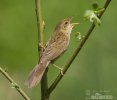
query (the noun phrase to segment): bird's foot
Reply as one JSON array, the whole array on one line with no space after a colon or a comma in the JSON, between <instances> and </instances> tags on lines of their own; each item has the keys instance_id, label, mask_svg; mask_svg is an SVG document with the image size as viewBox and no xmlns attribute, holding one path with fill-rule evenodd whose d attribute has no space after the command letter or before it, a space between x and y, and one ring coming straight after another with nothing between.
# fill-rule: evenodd
<instances>
[{"instance_id":1,"label":"bird's foot","mask_svg":"<svg viewBox=\"0 0 117 100\"><path fill-rule=\"evenodd\" d=\"M61 75L64 75L63 71L64 69L54 64L52 64L52 65L60 70Z\"/></svg>"},{"instance_id":2,"label":"bird's foot","mask_svg":"<svg viewBox=\"0 0 117 100\"><path fill-rule=\"evenodd\" d=\"M44 44L40 43L39 42L39 47L41 47L44 51L45 47Z\"/></svg>"}]
</instances>

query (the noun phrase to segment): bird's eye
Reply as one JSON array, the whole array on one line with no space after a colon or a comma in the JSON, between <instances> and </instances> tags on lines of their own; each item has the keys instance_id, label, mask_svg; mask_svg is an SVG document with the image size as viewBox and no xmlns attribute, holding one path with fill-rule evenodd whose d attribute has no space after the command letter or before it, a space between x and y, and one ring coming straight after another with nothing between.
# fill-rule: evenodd
<instances>
[{"instance_id":1,"label":"bird's eye","mask_svg":"<svg viewBox=\"0 0 117 100\"><path fill-rule=\"evenodd\" d=\"M67 22L65 22L65 25L69 23Z\"/></svg>"}]
</instances>

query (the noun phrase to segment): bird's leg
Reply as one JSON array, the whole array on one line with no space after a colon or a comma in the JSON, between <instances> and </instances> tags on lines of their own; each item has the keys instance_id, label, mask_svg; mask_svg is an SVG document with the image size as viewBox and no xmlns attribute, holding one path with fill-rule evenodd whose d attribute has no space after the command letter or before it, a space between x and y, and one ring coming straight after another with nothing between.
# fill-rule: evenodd
<instances>
[{"instance_id":1,"label":"bird's leg","mask_svg":"<svg viewBox=\"0 0 117 100\"><path fill-rule=\"evenodd\" d=\"M39 47L43 48L44 49L45 48L44 44L40 43L39 42Z\"/></svg>"},{"instance_id":2,"label":"bird's leg","mask_svg":"<svg viewBox=\"0 0 117 100\"><path fill-rule=\"evenodd\" d=\"M60 70L61 75L65 74L63 72L63 68L60 67L53 63L52 64L52 65Z\"/></svg>"}]
</instances>

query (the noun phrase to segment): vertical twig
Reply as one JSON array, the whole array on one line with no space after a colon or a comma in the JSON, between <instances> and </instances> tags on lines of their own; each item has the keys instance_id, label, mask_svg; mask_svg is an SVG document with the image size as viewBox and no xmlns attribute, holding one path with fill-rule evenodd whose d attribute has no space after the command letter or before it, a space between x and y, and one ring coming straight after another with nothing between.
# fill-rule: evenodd
<instances>
[{"instance_id":1,"label":"vertical twig","mask_svg":"<svg viewBox=\"0 0 117 100\"><path fill-rule=\"evenodd\" d=\"M37 21L38 37L38 48L39 58L40 60L41 51L44 49L40 46L44 44L43 41L43 23L41 11L41 0L35 0L35 8Z\"/></svg>"},{"instance_id":2,"label":"vertical twig","mask_svg":"<svg viewBox=\"0 0 117 100\"><path fill-rule=\"evenodd\" d=\"M69 60L66 64L63 71L63 74L65 74L68 69L78 54L84 45L86 41L87 40L94 29L95 28L95 24L93 23L88 31L85 36L81 41L78 46ZM50 87L49 86L48 93L46 94L50 95L51 93L56 87L60 81L63 77L64 76L60 74L62 73L60 73ZM104 11L100 13L99 18L101 18L101 17L105 11L111 1L112 0L106 0L106 1L103 8L106 9Z\"/></svg>"},{"instance_id":3,"label":"vertical twig","mask_svg":"<svg viewBox=\"0 0 117 100\"><path fill-rule=\"evenodd\" d=\"M41 0L35 0L36 12L37 21L38 35L38 44L39 42L38 47L39 59L41 55L41 53L43 50L42 46L44 45L43 40L43 34L44 26L44 22L42 18L41 7ZM46 97L48 87L47 78L47 70L46 70L42 78L41 83L41 100L48 100L49 97ZM39 64L39 61L38 62Z\"/></svg>"},{"instance_id":4,"label":"vertical twig","mask_svg":"<svg viewBox=\"0 0 117 100\"><path fill-rule=\"evenodd\" d=\"M8 74L6 71L4 71L0 66L0 72L8 79L12 86L14 88L20 93L25 100L30 100L30 99L20 87Z\"/></svg>"}]
</instances>

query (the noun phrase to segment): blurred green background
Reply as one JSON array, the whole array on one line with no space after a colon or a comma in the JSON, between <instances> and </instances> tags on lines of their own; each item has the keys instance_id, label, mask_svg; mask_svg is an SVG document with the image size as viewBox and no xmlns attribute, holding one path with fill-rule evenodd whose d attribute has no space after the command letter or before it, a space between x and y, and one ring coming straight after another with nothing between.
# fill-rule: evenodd
<instances>
[{"instance_id":1,"label":"blurred green background","mask_svg":"<svg viewBox=\"0 0 117 100\"><path fill-rule=\"evenodd\" d=\"M117 0L112 0L112 1L107 10L104 14L102 18L102 23L100 27L96 27L89 39L86 43L77 57L55 90L51 95L50 100L84 100L88 97L86 92L88 91L91 92L96 91L99 93L104 90L109 92L108 94L114 96L112 97L117 97L117 75L116 77L117 69L117 30L116 26L117 22L116 23L117 14L115 10L117 9ZM33 100L40 100L40 85L32 89L28 89L24 86L24 82L28 74L32 69L38 61L37 36L37 26L35 12L35 0L0 0L0 66L7 69L9 73L12 77L23 89L29 96ZM96 0L42 0L42 10L44 21L45 19L46 27L44 34L44 41L46 42L52 34L54 28L58 21L67 17L74 16L73 22L80 22L81 24L73 29L71 36L71 40L69 48L66 53L55 62L58 66L64 66L68 59L72 54L78 44L78 41L75 35L76 31L80 31L82 35L85 34L90 26L90 23L84 20L83 15L86 9L91 9L91 4ZM0 100L23 100L19 93L14 89L12 89L10 84L1 73L0 76ZM56 68L50 66L48 74L49 84L54 80L56 76L59 72ZM103 6L105 0L97 0L100 6Z\"/></svg>"}]
</instances>

